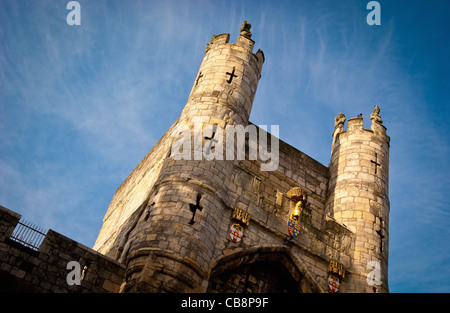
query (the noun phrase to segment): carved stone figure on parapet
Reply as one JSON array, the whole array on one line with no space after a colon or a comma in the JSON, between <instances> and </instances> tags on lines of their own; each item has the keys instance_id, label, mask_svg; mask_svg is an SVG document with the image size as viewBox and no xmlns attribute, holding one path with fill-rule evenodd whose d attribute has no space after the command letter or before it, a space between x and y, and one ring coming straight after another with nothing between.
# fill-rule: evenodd
<instances>
[{"instance_id":1,"label":"carved stone figure on parapet","mask_svg":"<svg viewBox=\"0 0 450 313\"><path fill-rule=\"evenodd\" d=\"M339 115L335 117L335 128L339 126L339 125L343 125L346 119L345 115L343 113L339 113Z\"/></svg>"},{"instance_id":2,"label":"carved stone figure on parapet","mask_svg":"<svg viewBox=\"0 0 450 313\"><path fill-rule=\"evenodd\" d=\"M250 39L252 35L251 30L250 32L251 24L246 21L243 21L242 26L240 29L240 35L241 35L245 37Z\"/></svg>"},{"instance_id":3,"label":"carved stone figure on parapet","mask_svg":"<svg viewBox=\"0 0 450 313\"><path fill-rule=\"evenodd\" d=\"M379 105L375 105L373 112L372 114L371 112L370 118L371 120L380 124L384 123L383 122L379 114L380 110L381 109L377 106Z\"/></svg>"}]
</instances>

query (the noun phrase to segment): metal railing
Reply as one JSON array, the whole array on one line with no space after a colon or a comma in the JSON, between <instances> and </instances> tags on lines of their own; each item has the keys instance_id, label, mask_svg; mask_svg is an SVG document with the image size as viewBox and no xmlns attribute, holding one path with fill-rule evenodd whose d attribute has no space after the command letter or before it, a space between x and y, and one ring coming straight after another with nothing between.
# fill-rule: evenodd
<instances>
[{"instance_id":1,"label":"metal railing","mask_svg":"<svg viewBox=\"0 0 450 313\"><path fill-rule=\"evenodd\" d=\"M10 237L10 239L36 251L38 250L40 246L46 235L46 231L43 229L33 224L23 220L21 220L16 227Z\"/></svg>"}]
</instances>

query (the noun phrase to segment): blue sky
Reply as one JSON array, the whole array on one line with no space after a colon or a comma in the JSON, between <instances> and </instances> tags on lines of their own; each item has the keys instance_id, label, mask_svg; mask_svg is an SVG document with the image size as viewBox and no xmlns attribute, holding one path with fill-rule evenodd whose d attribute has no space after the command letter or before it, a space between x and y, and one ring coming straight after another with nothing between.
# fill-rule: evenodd
<instances>
[{"instance_id":1,"label":"blue sky","mask_svg":"<svg viewBox=\"0 0 450 313\"><path fill-rule=\"evenodd\" d=\"M313 1L145 1L81 0L81 26L69 26L66 22L68 1L56 0L17 1L2 0L0 4L0 204L21 214L24 218L45 228L50 228L92 248L101 226L103 217L116 189L178 117L186 102L204 54L206 44L213 34L230 33L232 42L236 40L243 19L251 23L255 49L263 49L266 59L250 119L255 124L280 125L280 138L328 166L335 115L342 111L349 118L363 112L365 127L370 127L369 115L376 103L391 138L390 163L390 237L389 282L391 292L450 292L450 208L445 199L449 195L450 145L449 63L450 43L448 39L450 2L444 1L381 1L381 26L369 26L366 22L367 0Z\"/></svg>"}]
</instances>

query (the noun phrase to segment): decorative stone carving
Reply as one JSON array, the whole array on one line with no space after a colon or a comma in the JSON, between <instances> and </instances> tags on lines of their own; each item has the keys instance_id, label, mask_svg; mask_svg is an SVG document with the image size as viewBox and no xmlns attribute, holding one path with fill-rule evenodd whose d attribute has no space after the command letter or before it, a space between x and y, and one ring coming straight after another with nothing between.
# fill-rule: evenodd
<instances>
[{"instance_id":1,"label":"decorative stone carving","mask_svg":"<svg viewBox=\"0 0 450 313\"><path fill-rule=\"evenodd\" d=\"M250 33L251 24L246 21L243 21L242 25L240 29L240 35L244 36L245 37L250 39L252 35L251 31Z\"/></svg>"},{"instance_id":2,"label":"decorative stone carving","mask_svg":"<svg viewBox=\"0 0 450 313\"><path fill-rule=\"evenodd\" d=\"M335 128L336 128L341 125L343 125L346 120L346 118L344 114L343 113L339 113L339 115L335 117Z\"/></svg>"},{"instance_id":3,"label":"decorative stone carving","mask_svg":"<svg viewBox=\"0 0 450 313\"><path fill-rule=\"evenodd\" d=\"M380 109L376 104L374 109L372 114L371 112L370 118L372 121L377 123L382 124L383 122L379 114L380 110Z\"/></svg>"}]
</instances>

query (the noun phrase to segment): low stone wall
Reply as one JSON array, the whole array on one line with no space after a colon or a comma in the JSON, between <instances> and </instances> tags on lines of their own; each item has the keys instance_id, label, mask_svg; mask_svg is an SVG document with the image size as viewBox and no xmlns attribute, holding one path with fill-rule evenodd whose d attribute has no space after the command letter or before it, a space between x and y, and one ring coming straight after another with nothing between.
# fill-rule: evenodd
<instances>
[{"instance_id":1,"label":"low stone wall","mask_svg":"<svg viewBox=\"0 0 450 313\"><path fill-rule=\"evenodd\" d=\"M37 251L9 238L19 221L21 216L18 214L0 206L0 292L28 292L51 293L82 292L105 293L118 292L123 281L125 267L121 264L50 229ZM79 284L68 285L67 277L72 278L77 277L70 274L77 269L66 265L73 260L80 264L80 269L78 277L83 276ZM84 268L84 276L82 272Z\"/></svg>"}]
</instances>

